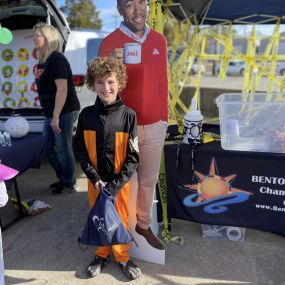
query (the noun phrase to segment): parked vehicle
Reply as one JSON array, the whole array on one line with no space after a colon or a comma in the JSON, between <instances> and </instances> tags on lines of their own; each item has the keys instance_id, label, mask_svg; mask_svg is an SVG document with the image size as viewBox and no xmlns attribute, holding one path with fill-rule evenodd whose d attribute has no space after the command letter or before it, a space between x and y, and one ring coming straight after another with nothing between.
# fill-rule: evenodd
<instances>
[{"instance_id":1,"label":"parked vehicle","mask_svg":"<svg viewBox=\"0 0 285 285\"><path fill-rule=\"evenodd\" d=\"M196 74L198 73L198 69L199 67L198 63L197 58L195 58L191 69L189 73L189 75ZM204 65L202 63L201 68L201 72L202 74L205 73L206 69ZM186 63L189 64L189 62Z\"/></svg>"},{"instance_id":2,"label":"parked vehicle","mask_svg":"<svg viewBox=\"0 0 285 285\"><path fill-rule=\"evenodd\" d=\"M194 75L192 74L197 74L198 72L198 62L197 58L195 58L190 71L189 72L189 76ZM178 49L175 55L174 63L175 62L176 62L179 58L184 50L184 48L180 49ZM203 74L206 70L205 66L202 63L201 68L201 73ZM168 54L168 61L170 61L171 56L171 52L169 49ZM186 61L187 66L189 63L189 61Z\"/></svg>"},{"instance_id":3,"label":"parked vehicle","mask_svg":"<svg viewBox=\"0 0 285 285\"><path fill-rule=\"evenodd\" d=\"M77 87L77 94L80 100L81 108L94 104L95 99L94 92L93 92L87 88L86 84L84 84L84 79L87 69L88 63L97 57L99 49L101 42L108 33L98 30L79 29L75 30L72 30L69 36L66 47L65 51L65 55L70 63L74 78L74 81L78 82L80 87Z\"/></svg>"},{"instance_id":4,"label":"parked vehicle","mask_svg":"<svg viewBox=\"0 0 285 285\"><path fill-rule=\"evenodd\" d=\"M279 75L283 76L285 73L285 63L283 60L282 62L278 62L277 65L276 71L277 75Z\"/></svg>"},{"instance_id":5,"label":"parked vehicle","mask_svg":"<svg viewBox=\"0 0 285 285\"><path fill-rule=\"evenodd\" d=\"M244 75L245 67L245 62L240 60L230 60L228 63L228 68L227 66L226 74L230 76L237 75L243 76ZM220 67L220 63L218 63L215 68L215 74L218 75L220 71L221 65Z\"/></svg>"},{"instance_id":6,"label":"parked vehicle","mask_svg":"<svg viewBox=\"0 0 285 285\"><path fill-rule=\"evenodd\" d=\"M33 33L32 28L39 22L49 23L57 28L59 32L62 52L64 52L70 31L67 21L59 9L58 10L51 0L0 0L0 18L1 26L10 30L13 35L13 41L9 44L0 44L0 130L3 129L4 122L12 113L17 113L27 118L30 123L30 131L42 131L43 115L39 101L36 87L34 74L37 63L33 40Z\"/></svg>"},{"instance_id":7,"label":"parked vehicle","mask_svg":"<svg viewBox=\"0 0 285 285\"><path fill-rule=\"evenodd\" d=\"M65 51L65 55L69 62L74 76L76 80L82 80L82 77L86 74L87 68L88 63L93 59L97 57L99 49L100 44L103 39L108 33L98 30L81 29L71 30L66 46Z\"/></svg>"}]
</instances>

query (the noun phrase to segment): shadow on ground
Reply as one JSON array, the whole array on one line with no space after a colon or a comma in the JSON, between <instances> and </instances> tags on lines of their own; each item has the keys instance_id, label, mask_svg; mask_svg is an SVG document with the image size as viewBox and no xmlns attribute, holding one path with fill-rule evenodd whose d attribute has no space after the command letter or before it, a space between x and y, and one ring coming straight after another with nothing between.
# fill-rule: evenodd
<instances>
[{"instance_id":1,"label":"shadow on ground","mask_svg":"<svg viewBox=\"0 0 285 285\"><path fill-rule=\"evenodd\" d=\"M55 181L55 177L48 164L45 160L40 169L28 171L18 178L22 199L32 198L41 200L51 205L52 210L33 217L26 217L19 221L3 232L3 238L6 285L19 284L31 284L35 285L48 284L56 285L97 284L121 284L128 282L115 263L109 264L106 268L96 279L86 279L85 268L92 259L94 248L89 247L85 252L77 246L77 239L82 230L88 214L88 203L86 191L86 179L77 165L77 174L80 191L76 193L63 196L52 196L48 188L49 184ZM143 276L133 284L153 285L196 284L232 284L285 285L283 271L285 261L285 241L284 237L270 233L247 229L244 242L203 239L201 232L201 225L187 221L172 220L172 231L174 235L180 235L184 237L184 245L166 244L166 265L164 266L136 260L143 272ZM15 209L11 205L5 208L7 215L15 215ZM14 195L12 190L9 195Z\"/></svg>"}]
</instances>

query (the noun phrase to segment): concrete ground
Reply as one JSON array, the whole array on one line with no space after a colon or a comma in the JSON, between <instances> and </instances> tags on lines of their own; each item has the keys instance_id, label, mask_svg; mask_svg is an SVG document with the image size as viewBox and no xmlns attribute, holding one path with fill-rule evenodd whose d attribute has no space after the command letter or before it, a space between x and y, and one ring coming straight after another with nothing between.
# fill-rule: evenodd
<instances>
[{"instance_id":1,"label":"concrete ground","mask_svg":"<svg viewBox=\"0 0 285 285\"><path fill-rule=\"evenodd\" d=\"M48 188L48 184L55 181L55 177L48 163L44 160L40 169L35 170L31 169L18 178L22 199L34 198L49 203L52 208L50 211L31 217L26 217L19 221L3 232L3 239L6 285L41 285L45 284L58 285L96 284L101 285L123 284L129 282L121 272L114 262L110 263L100 275L93 279L87 279L85 269L92 259L94 248L83 251L77 246L77 238L83 228L88 210L86 190L86 179L77 165L77 174L80 191L76 193L63 196L51 196ZM277 285L285 285L284 269L285 259L285 238L275 234L256 230L246 229L244 242L236 242L225 240L207 239L202 237L201 224L178 220L172 220L172 234L184 236L184 245L166 244L166 265L161 265L135 260L142 270L143 274L138 280L132 282L132 284L154 285L195 284L232 284ZM6 221L3 218L3 224L16 213L15 209L9 205L4 208ZM9 191L10 196L14 196L13 191Z\"/></svg>"},{"instance_id":2,"label":"concrete ground","mask_svg":"<svg viewBox=\"0 0 285 285\"><path fill-rule=\"evenodd\" d=\"M40 169L31 169L18 178L22 199L36 199L46 202L53 208L49 211L39 215L22 219L3 232L3 239L6 285L71 285L90 284L105 285L122 284L129 282L114 262L110 263L102 273L94 279L87 279L85 268L91 262L94 249L90 247L87 251L82 251L77 244L77 238L83 228L88 212L88 203L86 191L86 179L77 164L77 179L80 189L77 193L57 197L50 195L49 184L55 181L55 176L48 163L44 160ZM154 285L170 285L179 284L183 285L226 284L285 285L285 278L283 272L285 261L285 238L275 234L256 230L246 229L245 240L241 242L202 238L201 224L172 219L172 235L184 236L184 245L166 244L166 264L162 265L136 260L134 261L142 268L143 275L131 284ZM82 107L93 104L95 97L84 85L82 92L78 93ZM17 215L16 211L10 204L0 210L1 217L4 224ZM232 78L218 83L219 87L228 88L232 87ZM217 78L209 78L205 81L217 84ZM240 79L235 78L235 82L240 87ZM13 191L9 191L9 196L14 196Z\"/></svg>"}]
</instances>

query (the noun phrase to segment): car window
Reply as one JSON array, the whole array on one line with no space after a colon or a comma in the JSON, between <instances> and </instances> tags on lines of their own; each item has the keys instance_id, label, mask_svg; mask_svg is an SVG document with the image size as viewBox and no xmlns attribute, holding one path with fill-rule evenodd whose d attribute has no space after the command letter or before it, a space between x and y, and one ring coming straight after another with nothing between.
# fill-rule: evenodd
<instances>
[{"instance_id":1,"label":"car window","mask_svg":"<svg viewBox=\"0 0 285 285\"><path fill-rule=\"evenodd\" d=\"M11 30L25 29L29 29L33 27L39 20L44 22L47 16L46 8L33 0L13 1L7 1L3 0L5 1L0 1L0 19L2 26L7 27ZM35 15L39 18L34 17L26 16L29 15Z\"/></svg>"},{"instance_id":2,"label":"car window","mask_svg":"<svg viewBox=\"0 0 285 285\"><path fill-rule=\"evenodd\" d=\"M103 39L104 38L95 38L93 39L89 39L87 42L87 64L89 63L97 57L98 57L99 48L101 43Z\"/></svg>"},{"instance_id":3,"label":"car window","mask_svg":"<svg viewBox=\"0 0 285 285\"><path fill-rule=\"evenodd\" d=\"M23 1L15 0L1 0L0 4L1 10L1 14L3 14L5 13L5 9L9 8L10 12L12 7L13 8L16 13L18 7L32 7L41 6L36 2L38 1L32 0L21 0ZM22 14L22 11L21 12Z\"/></svg>"}]
</instances>

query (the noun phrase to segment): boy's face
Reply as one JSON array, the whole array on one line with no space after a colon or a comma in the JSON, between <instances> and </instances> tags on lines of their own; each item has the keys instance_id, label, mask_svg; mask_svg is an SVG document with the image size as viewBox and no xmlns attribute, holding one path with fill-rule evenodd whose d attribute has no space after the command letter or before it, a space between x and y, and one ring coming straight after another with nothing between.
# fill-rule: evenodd
<instances>
[{"instance_id":1,"label":"boy's face","mask_svg":"<svg viewBox=\"0 0 285 285\"><path fill-rule=\"evenodd\" d=\"M147 18L147 0L120 0L118 3L118 9L119 13L123 16L124 20L124 24L133 32L139 36L142 36L144 33L146 20Z\"/></svg>"},{"instance_id":2,"label":"boy's face","mask_svg":"<svg viewBox=\"0 0 285 285\"><path fill-rule=\"evenodd\" d=\"M96 78L94 84L94 89L97 95L105 105L109 105L115 101L118 93L119 87L119 83L115 73L111 73L111 74L100 78Z\"/></svg>"}]
</instances>

